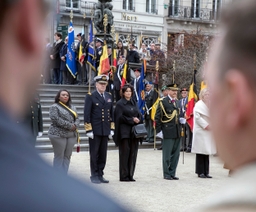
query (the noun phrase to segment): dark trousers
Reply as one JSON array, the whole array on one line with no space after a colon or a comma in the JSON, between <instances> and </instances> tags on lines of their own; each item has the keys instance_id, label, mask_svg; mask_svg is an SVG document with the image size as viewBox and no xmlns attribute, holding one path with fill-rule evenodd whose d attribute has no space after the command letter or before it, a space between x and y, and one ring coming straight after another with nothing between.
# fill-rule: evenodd
<instances>
[{"instance_id":1,"label":"dark trousers","mask_svg":"<svg viewBox=\"0 0 256 212\"><path fill-rule=\"evenodd\" d=\"M148 135L147 133L146 141L149 142L154 142L154 134L153 121L151 119L151 115L149 114L150 115L146 115L145 118L145 127L147 131Z\"/></svg>"},{"instance_id":2,"label":"dark trousers","mask_svg":"<svg viewBox=\"0 0 256 212\"><path fill-rule=\"evenodd\" d=\"M62 82L62 71L59 70L61 69L55 68L53 70L53 80L54 84L61 84Z\"/></svg>"},{"instance_id":3,"label":"dark trousers","mask_svg":"<svg viewBox=\"0 0 256 212\"><path fill-rule=\"evenodd\" d=\"M184 135L185 133L184 137L181 137L181 149L184 150L182 149L187 150L191 150L192 144L192 140L193 134L188 124L186 123L184 127L184 125L182 126L184 130Z\"/></svg>"},{"instance_id":4,"label":"dark trousers","mask_svg":"<svg viewBox=\"0 0 256 212\"><path fill-rule=\"evenodd\" d=\"M199 174L203 174L208 175L209 173L209 155L197 154L196 155L196 169L195 173L201 175Z\"/></svg>"},{"instance_id":5,"label":"dark trousers","mask_svg":"<svg viewBox=\"0 0 256 212\"><path fill-rule=\"evenodd\" d=\"M122 139L120 143L119 144L119 168L120 180L129 180L133 179L133 177L135 169L137 156L138 150L138 139L133 139L125 138L127 139Z\"/></svg>"},{"instance_id":6,"label":"dark trousers","mask_svg":"<svg viewBox=\"0 0 256 212\"><path fill-rule=\"evenodd\" d=\"M91 177L103 176L104 174L103 170L104 170L106 162L107 154L107 150L108 136L100 136L94 135L94 139L89 138L89 143L90 161Z\"/></svg>"}]
</instances>

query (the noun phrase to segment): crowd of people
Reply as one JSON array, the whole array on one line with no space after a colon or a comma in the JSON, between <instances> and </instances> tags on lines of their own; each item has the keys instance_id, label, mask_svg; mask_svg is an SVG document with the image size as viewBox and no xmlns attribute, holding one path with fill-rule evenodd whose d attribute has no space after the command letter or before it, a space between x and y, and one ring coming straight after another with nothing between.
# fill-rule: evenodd
<instances>
[{"instance_id":1,"label":"crowd of people","mask_svg":"<svg viewBox=\"0 0 256 212\"><path fill-rule=\"evenodd\" d=\"M38 66L42 64L42 42L37 41L43 39L46 29L47 5L46 1L33 1L27 0L13 1L1 0L0 5L0 25L4 30L0 30L0 64L0 117L0 149L1 155L0 166L3 170L0 176L1 189L0 194L0 203L2 211L129 211L104 195L100 193L86 184L82 184L47 165L39 156L30 142L35 138L21 125L17 125L16 120L24 116L40 80ZM236 1L223 13L221 24L221 33L211 51L206 73L210 90L201 90L201 100L196 103L194 110L194 123L193 138L200 135L201 143L208 143L207 149L197 148L196 144L192 139L192 152L198 153L196 174L201 178L209 178L209 164L208 155L215 152L207 131L211 131L217 146L219 156L234 173L234 179L225 185L196 211L255 211L256 196L255 191L256 157L255 150L256 122L255 115L256 95L255 80L256 30L255 26L256 14L256 4L254 0ZM141 118L135 105L132 85L126 85L122 87L121 99L117 103L118 114L113 113L113 104L112 97L106 91L108 76L95 76L96 89L92 94L88 94L85 99L85 106L90 112L84 113L85 126L91 142L90 153L98 157L91 159L92 182L97 183L109 183L103 176L106 140L114 135L114 122L122 124L128 129L125 134L120 130L122 135L118 141L120 156L120 180L134 181L133 177L137 152L137 141L127 132L132 126L141 123ZM168 95L160 100L156 115L157 122L156 129L163 132L163 177L167 180L178 180L176 173L177 162L179 158L180 126L180 119L179 102L177 98L178 85L174 83L166 86ZM70 103L71 97L68 91L61 91L56 97L56 102L51 109L56 129L60 128L59 123L66 123L67 128L63 135L71 135L63 138L63 142L73 140L79 120L74 107ZM54 66L55 80L60 80L58 66ZM61 42L60 35L56 34L56 48ZM56 55L51 52L50 58L57 61ZM56 111L62 114L56 119ZM59 136L54 129L52 135ZM98 133L100 122L102 128ZM21 27L25 22L27 27ZM59 142L54 137L53 142ZM64 164L67 170L69 164ZM100 161L98 155L102 153ZM122 111L123 105L127 105Z\"/></svg>"},{"instance_id":2,"label":"crowd of people","mask_svg":"<svg viewBox=\"0 0 256 212\"><path fill-rule=\"evenodd\" d=\"M101 55L103 54L103 49L104 41L101 39L96 37L94 42L90 43L85 39L85 35L79 32L76 36L78 43L75 45L77 74L74 76L66 66L67 60L68 41L68 37L63 38L61 33L56 32L54 36L54 41L55 41L52 45L49 38L46 39L45 52L45 65L43 69L42 75L43 77L42 82L46 84L81 84L88 85L90 80L90 85L94 85L93 79L98 73L98 69L100 62ZM163 64L165 59L165 54L160 48L162 44L152 42L148 47L146 43L141 43L141 47L139 50L134 42L130 43L125 48L123 43L120 39L116 44L107 46L108 50L109 64L113 66L113 47L114 45L116 57L118 61L118 64L122 63L121 58L125 58L129 63L140 63L145 59L149 65L156 65L156 60ZM95 67L90 73L89 66L87 62L90 45L94 49L95 55ZM81 61L81 56L83 58Z\"/></svg>"}]
</instances>

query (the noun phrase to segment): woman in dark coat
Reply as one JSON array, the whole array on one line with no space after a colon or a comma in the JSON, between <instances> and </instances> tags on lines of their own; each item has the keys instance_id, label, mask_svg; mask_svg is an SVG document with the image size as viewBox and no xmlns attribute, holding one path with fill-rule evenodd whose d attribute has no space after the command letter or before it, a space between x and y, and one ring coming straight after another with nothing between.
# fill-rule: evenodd
<instances>
[{"instance_id":1,"label":"woman in dark coat","mask_svg":"<svg viewBox=\"0 0 256 212\"><path fill-rule=\"evenodd\" d=\"M114 140L116 145L119 146L119 165L120 181L135 181L133 177L135 169L137 155L138 149L138 144L140 140L139 138L133 138L132 127L140 123L142 118L140 112L136 103L132 98L134 90L133 86L127 84L122 87L122 98L117 102L114 115L115 119L115 129Z\"/></svg>"}]
</instances>

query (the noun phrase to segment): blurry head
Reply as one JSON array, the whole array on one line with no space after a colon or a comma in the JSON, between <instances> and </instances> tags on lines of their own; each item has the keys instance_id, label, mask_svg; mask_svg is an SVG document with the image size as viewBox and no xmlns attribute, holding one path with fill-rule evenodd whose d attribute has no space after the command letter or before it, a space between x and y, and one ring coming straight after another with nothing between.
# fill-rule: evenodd
<instances>
[{"instance_id":1,"label":"blurry head","mask_svg":"<svg viewBox=\"0 0 256 212\"><path fill-rule=\"evenodd\" d=\"M68 43L68 35L65 39L65 43Z\"/></svg>"},{"instance_id":2,"label":"blurry head","mask_svg":"<svg viewBox=\"0 0 256 212\"><path fill-rule=\"evenodd\" d=\"M78 33L77 36L77 38L80 42L82 39L82 33Z\"/></svg>"},{"instance_id":3,"label":"blurry head","mask_svg":"<svg viewBox=\"0 0 256 212\"><path fill-rule=\"evenodd\" d=\"M208 88L205 88L201 90L199 94L199 97L208 107L209 103L209 96L210 94Z\"/></svg>"},{"instance_id":4,"label":"blurry head","mask_svg":"<svg viewBox=\"0 0 256 212\"><path fill-rule=\"evenodd\" d=\"M134 73L137 79L140 75L141 74L139 69L136 69L134 72Z\"/></svg>"},{"instance_id":5,"label":"blurry head","mask_svg":"<svg viewBox=\"0 0 256 212\"><path fill-rule=\"evenodd\" d=\"M150 91L152 89L153 85L148 83L149 84L146 84L145 90L148 91Z\"/></svg>"},{"instance_id":6,"label":"blurry head","mask_svg":"<svg viewBox=\"0 0 256 212\"><path fill-rule=\"evenodd\" d=\"M181 94L182 98L186 98L188 96L188 92L186 88L182 88L184 89L181 89L180 93L181 91Z\"/></svg>"},{"instance_id":7,"label":"blurry head","mask_svg":"<svg viewBox=\"0 0 256 212\"><path fill-rule=\"evenodd\" d=\"M222 33L214 45L210 56L207 68L207 73L208 83L211 90L210 100L210 104L211 127L220 157L224 160L231 169L233 169L256 159L255 150L256 146L255 139L256 134L255 130L256 126L256 113L255 109L256 105L256 52L256 27L255 23L256 17L256 1L250 0L246 1L233 1L228 10L222 13Z\"/></svg>"},{"instance_id":8,"label":"blurry head","mask_svg":"<svg viewBox=\"0 0 256 212\"><path fill-rule=\"evenodd\" d=\"M112 50L111 46L108 46L107 52L108 50L108 55L112 54Z\"/></svg>"},{"instance_id":9,"label":"blurry head","mask_svg":"<svg viewBox=\"0 0 256 212\"><path fill-rule=\"evenodd\" d=\"M129 84L125 84L122 88L121 93L122 97L129 100L129 98L130 100L132 96L134 91L134 87L133 86Z\"/></svg>"},{"instance_id":10,"label":"blurry head","mask_svg":"<svg viewBox=\"0 0 256 212\"><path fill-rule=\"evenodd\" d=\"M142 43L141 47L142 49L146 49L146 44Z\"/></svg>"},{"instance_id":11,"label":"blurry head","mask_svg":"<svg viewBox=\"0 0 256 212\"><path fill-rule=\"evenodd\" d=\"M118 63L121 64L123 64L125 61L125 57L124 56L120 56L119 59Z\"/></svg>"},{"instance_id":12,"label":"blurry head","mask_svg":"<svg viewBox=\"0 0 256 212\"><path fill-rule=\"evenodd\" d=\"M117 46L120 50L123 46L123 45L122 41L118 41Z\"/></svg>"},{"instance_id":13,"label":"blurry head","mask_svg":"<svg viewBox=\"0 0 256 212\"><path fill-rule=\"evenodd\" d=\"M70 107L71 105L71 98L70 94L67 90L63 89L64 90L60 90L57 94L55 98L55 103L58 103L59 101L66 105Z\"/></svg>"},{"instance_id":14,"label":"blurry head","mask_svg":"<svg viewBox=\"0 0 256 212\"><path fill-rule=\"evenodd\" d=\"M155 44L153 43L150 44L150 49L153 50L155 50Z\"/></svg>"},{"instance_id":15,"label":"blurry head","mask_svg":"<svg viewBox=\"0 0 256 212\"><path fill-rule=\"evenodd\" d=\"M48 12L48 5L43 0L39 1L24 0L14 1L0 0L0 26L2 30L0 32L0 61L1 65L0 70L0 101L7 109L11 111L14 116L23 114L24 109L26 108L29 101L34 95L37 86L40 81L40 67L42 67L43 57L44 52L42 50L44 47L45 43L40 41L45 40L47 30L46 23L46 16Z\"/></svg>"},{"instance_id":16,"label":"blurry head","mask_svg":"<svg viewBox=\"0 0 256 212\"><path fill-rule=\"evenodd\" d=\"M57 31L54 35L55 42L56 41L63 39L62 38L62 34L58 32Z\"/></svg>"}]
</instances>

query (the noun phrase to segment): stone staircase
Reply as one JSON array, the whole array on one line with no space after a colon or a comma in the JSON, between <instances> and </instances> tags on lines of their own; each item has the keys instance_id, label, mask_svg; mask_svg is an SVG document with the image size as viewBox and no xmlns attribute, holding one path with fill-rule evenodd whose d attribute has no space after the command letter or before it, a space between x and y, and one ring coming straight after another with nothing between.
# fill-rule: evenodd
<instances>
[{"instance_id":1,"label":"stone staircase","mask_svg":"<svg viewBox=\"0 0 256 212\"><path fill-rule=\"evenodd\" d=\"M75 106L77 110L80 121L80 125L78 129L79 131L81 141L80 145L82 150L88 150L89 145L88 144L88 138L85 134L84 123L83 119L84 101L85 96L88 92L88 86L76 85L62 85L42 84L39 89L39 93L42 110L43 118L43 136L37 139L36 145L36 149L40 152L49 152L53 151L52 146L48 137L48 130L51 123L49 116L49 108L54 102L55 97L57 93L60 89L66 89L71 93L72 102ZM139 148L153 148L153 143L143 143ZM112 139L108 143L108 149L117 149ZM159 138L156 143L158 148L160 144Z\"/></svg>"}]
</instances>

